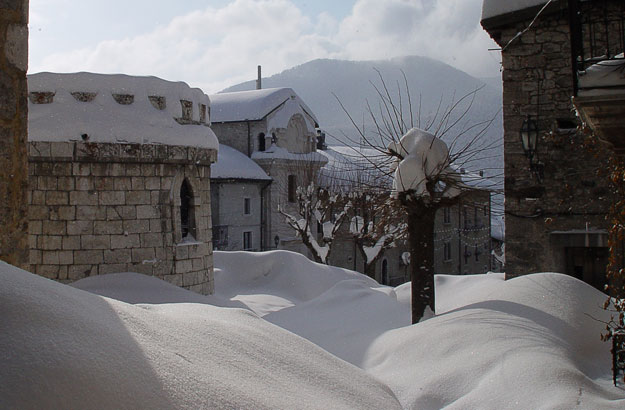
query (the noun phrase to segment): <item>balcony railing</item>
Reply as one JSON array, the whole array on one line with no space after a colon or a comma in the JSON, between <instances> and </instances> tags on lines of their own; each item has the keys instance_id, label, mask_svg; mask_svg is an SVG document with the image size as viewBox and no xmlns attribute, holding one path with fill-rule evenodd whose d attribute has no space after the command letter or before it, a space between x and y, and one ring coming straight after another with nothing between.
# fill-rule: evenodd
<instances>
[{"instance_id":1,"label":"balcony railing","mask_svg":"<svg viewBox=\"0 0 625 410\"><path fill-rule=\"evenodd\" d=\"M625 63L623 52L625 48L625 1L605 0L568 0L570 30L571 34L571 55L574 83L574 95L577 96L579 91L586 87L580 83L580 73L584 73L587 68L595 64L610 60L621 60ZM614 88L609 84L593 84L591 88Z\"/></svg>"}]
</instances>

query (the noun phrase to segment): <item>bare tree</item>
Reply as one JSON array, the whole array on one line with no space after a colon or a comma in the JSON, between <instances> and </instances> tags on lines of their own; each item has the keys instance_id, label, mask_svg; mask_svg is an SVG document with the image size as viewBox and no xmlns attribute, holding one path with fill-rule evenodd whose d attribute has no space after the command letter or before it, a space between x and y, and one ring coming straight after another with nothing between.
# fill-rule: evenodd
<instances>
[{"instance_id":1,"label":"bare tree","mask_svg":"<svg viewBox=\"0 0 625 410\"><path fill-rule=\"evenodd\" d=\"M372 84L379 96L375 108L367 101L367 114L373 126L369 129L358 124L336 95L335 97L357 132L358 142L344 134L343 138L353 145L364 145L376 154L363 156L370 166L393 180L392 197L387 206L402 210L407 226L407 238L411 255L412 320L414 324L423 317L427 308L435 311L434 272L434 222L437 209L457 204L465 194L473 188L458 171L462 167L475 168L478 163L493 155L499 143L483 143L482 138L495 117L476 124L468 124L466 118L474 102L479 88L444 106L442 97L435 113L422 121L420 108L421 101L414 107L405 73L403 86L398 83L395 91L391 91L378 71L380 85Z\"/></svg>"},{"instance_id":2,"label":"bare tree","mask_svg":"<svg viewBox=\"0 0 625 410\"><path fill-rule=\"evenodd\" d=\"M340 192L331 192L323 188L319 188L313 180L308 186L298 187L296 194L298 211L296 215L288 213L280 208L280 213L285 217L289 226L293 228L304 244L308 248L316 262L327 264L329 259L336 234L347 217L351 202L348 197Z\"/></svg>"}]
</instances>

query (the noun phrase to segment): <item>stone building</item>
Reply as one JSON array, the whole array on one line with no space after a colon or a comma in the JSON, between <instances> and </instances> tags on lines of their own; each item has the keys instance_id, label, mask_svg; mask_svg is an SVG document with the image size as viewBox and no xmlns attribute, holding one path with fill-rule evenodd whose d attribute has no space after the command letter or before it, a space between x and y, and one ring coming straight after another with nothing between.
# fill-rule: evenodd
<instances>
[{"instance_id":1,"label":"stone building","mask_svg":"<svg viewBox=\"0 0 625 410\"><path fill-rule=\"evenodd\" d=\"M606 223L605 218L611 200L607 186L607 178L596 175L607 155L594 153L584 144L585 138L577 129L578 123L570 98L576 93L577 62L592 61L595 56L611 57L623 52L623 32L624 2L617 0L580 1L576 0L547 2L538 0L502 2L495 0L484 0L481 25L502 48L506 234L506 274L508 278L539 271L555 271L570 274L601 288L605 281L605 267L608 255ZM580 13L588 17L587 25L571 31L571 5L580 8ZM571 39L577 30L586 53L581 58L572 52ZM531 143L524 147L521 136ZM536 136L537 145L531 144Z\"/></svg>"},{"instance_id":2,"label":"stone building","mask_svg":"<svg viewBox=\"0 0 625 410\"><path fill-rule=\"evenodd\" d=\"M267 244L262 242L266 237L267 199L269 186L272 180L259 165L242 153L226 145L220 144L217 163L211 167L211 203L212 209L213 249L226 251L237 250L257 251L268 248Z\"/></svg>"},{"instance_id":3,"label":"stone building","mask_svg":"<svg viewBox=\"0 0 625 410\"><path fill-rule=\"evenodd\" d=\"M316 152L316 128L318 124L313 113L291 88L273 88L211 95L212 128L222 144L227 145L246 155L259 165L272 180L263 197L266 215L263 215L262 237L260 241L260 250L280 248L308 254L307 250L286 221L279 209L291 214L297 213L295 191L298 186L306 185L315 179L320 167L325 164L326 158Z\"/></svg>"},{"instance_id":4,"label":"stone building","mask_svg":"<svg viewBox=\"0 0 625 410\"><path fill-rule=\"evenodd\" d=\"M28 62L28 0L8 0L0 2L0 169L0 223L2 227L0 235L0 260L24 268L28 268L28 228L27 205L28 183L27 148L27 91L26 74Z\"/></svg>"},{"instance_id":5,"label":"stone building","mask_svg":"<svg viewBox=\"0 0 625 410\"><path fill-rule=\"evenodd\" d=\"M213 291L210 190L210 165L216 160L218 145L216 137L209 127L209 98L201 90L151 77L136 77L87 73L69 74L41 73L29 76L29 124L30 224L29 229L31 270L39 275L65 282L100 274L129 271L155 276L182 287L205 294Z\"/></svg>"}]
</instances>

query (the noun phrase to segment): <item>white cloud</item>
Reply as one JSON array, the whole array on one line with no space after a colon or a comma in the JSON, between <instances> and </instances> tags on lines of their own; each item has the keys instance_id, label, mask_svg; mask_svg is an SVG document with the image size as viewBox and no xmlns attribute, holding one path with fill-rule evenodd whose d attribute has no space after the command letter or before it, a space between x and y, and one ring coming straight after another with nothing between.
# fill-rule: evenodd
<instances>
[{"instance_id":1,"label":"white cloud","mask_svg":"<svg viewBox=\"0 0 625 410\"><path fill-rule=\"evenodd\" d=\"M479 26L481 0L357 0L350 15L340 22L325 12L312 19L304 14L289 0L236 0L223 7L210 7L175 18L165 25L145 34L123 39L103 41L91 47L49 54L45 58L31 60L31 71L75 71L120 72L137 75L154 75L173 80L183 80L208 92L214 92L236 83L254 78L257 64L262 64L265 76L316 58L375 59L417 54L439 59L475 75L495 75L497 68L497 56L488 55L487 48L494 44Z\"/></svg>"}]
</instances>

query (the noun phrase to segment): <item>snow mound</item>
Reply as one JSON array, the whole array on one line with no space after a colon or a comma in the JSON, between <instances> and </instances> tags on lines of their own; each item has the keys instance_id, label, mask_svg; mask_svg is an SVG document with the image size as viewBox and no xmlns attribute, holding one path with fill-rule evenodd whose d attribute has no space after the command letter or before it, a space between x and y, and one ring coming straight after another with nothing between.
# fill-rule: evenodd
<instances>
[{"instance_id":1,"label":"snow mound","mask_svg":"<svg viewBox=\"0 0 625 410\"><path fill-rule=\"evenodd\" d=\"M177 303L139 307L78 290L29 273L0 262L0 309L3 317L0 325L0 408L74 408L89 409L112 408L188 409L207 408L274 408L391 409L400 407L392 393L384 386L360 370L332 356L314 345L243 310L218 308L202 304Z\"/></svg>"},{"instance_id":2,"label":"snow mound","mask_svg":"<svg viewBox=\"0 0 625 410\"><path fill-rule=\"evenodd\" d=\"M225 307L247 308L242 303L222 298L216 295L202 295L179 287L160 279L142 274L130 272L91 276L69 284L69 286L105 297L114 299L131 304L156 304L179 303L194 303L207 304Z\"/></svg>"},{"instance_id":3,"label":"snow mound","mask_svg":"<svg viewBox=\"0 0 625 410\"><path fill-rule=\"evenodd\" d=\"M225 299L230 299L242 302L260 316L317 298L341 281L356 279L362 281L371 287L379 287L378 282L364 275L349 270L316 263L311 261L301 254L287 251L274 251L254 253L246 252L224 252L214 251L214 257L216 294Z\"/></svg>"},{"instance_id":4,"label":"snow mound","mask_svg":"<svg viewBox=\"0 0 625 410\"><path fill-rule=\"evenodd\" d=\"M598 340L604 325L594 318L605 320L607 313L600 308L606 296L583 282L565 275L541 273L504 281L496 275L482 275L471 277L441 277L437 283L437 297L443 299L437 316L417 325L391 330L375 340L370 347L363 368L392 388L405 409L464 409L551 408L620 409L625 406L623 392L611 386L610 374L611 360L609 345Z\"/></svg>"},{"instance_id":5,"label":"snow mound","mask_svg":"<svg viewBox=\"0 0 625 410\"><path fill-rule=\"evenodd\" d=\"M307 302L266 315L264 319L301 336L354 365L361 366L363 358L370 344L379 336L389 330L410 325L411 321L410 308L399 304L394 289L387 287L372 287L366 280L343 280L318 297Z\"/></svg>"}]
</instances>

